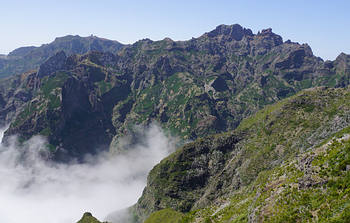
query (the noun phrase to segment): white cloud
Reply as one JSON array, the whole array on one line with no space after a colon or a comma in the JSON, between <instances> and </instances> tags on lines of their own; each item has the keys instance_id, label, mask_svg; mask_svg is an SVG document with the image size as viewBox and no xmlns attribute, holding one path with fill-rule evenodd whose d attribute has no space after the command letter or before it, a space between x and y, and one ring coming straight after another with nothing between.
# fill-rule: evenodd
<instances>
[{"instance_id":1,"label":"white cloud","mask_svg":"<svg viewBox=\"0 0 350 223\"><path fill-rule=\"evenodd\" d=\"M45 151L45 139L36 136L22 147L18 147L12 142L10 146L0 146L0 222L11 223L33 222L38 223L69 223L78 221L85 211L91 211L93 215L102 220L110 213L118 209L122 209L135 203L140 196L145 185L147 174L154 165L174 150L174 141L165 135L159 127L154 125L145 131L145 136L140 144L135 145L126 152L115 156L104 153L96 157L91 157L87 163L81 164L59 164L44 160L41 151ZM1 138L4 131L0 131Z\"/></svg>"}]
</instances>

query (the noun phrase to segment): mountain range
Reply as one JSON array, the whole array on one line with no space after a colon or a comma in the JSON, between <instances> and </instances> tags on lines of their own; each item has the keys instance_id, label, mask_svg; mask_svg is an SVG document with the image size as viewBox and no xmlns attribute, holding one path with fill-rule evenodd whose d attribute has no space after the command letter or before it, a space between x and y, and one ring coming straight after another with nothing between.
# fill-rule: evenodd
<instances>
[{"instance_id":1,"label":"mountain range","mask_svg":"<svg viewBox=\"0 0 350 223\"><path fill-rule=\"evenodd\" d=\"M41 63L42 63L59 51L64 51L67 55L80 54L84 54L90 51L94 51L109 52L115 53L124 45L119 42L97 37L92 35L88 37L84 37L69 35L62 37L56 38L52 43L46 44L41 45L43 46L37 47L32 46L26 47L22 47L14 50L7 55L0 55L0 78L11 76L15 74L19 74L31 70L37 70Z\"/></svg>"},{"instance_id":2,"label":"mountain range","mask_svg":"<svg viewBox=\"0 0 350 223\"><path fill-rule=\"evenodd\" d=\"M348 188L350 163L348 149L349 103L350 55L342 53L333 61L325 61L314 55L309 46L282 39L270 29L265 29L255 34L250 30L236 25L221 25L197 38L184 41L174 41L168 38L158 41L144 39L130 45L123 45L117 42L94 37L65 36L40 47L26 47L15 50L8 55L0 57L0 84L0 124L9 126L4 136L4 144L13 135L18 135L20 143L38 134L46 136L51 158L59 162L67 162L73 159L83 162L84 155L108 151L122 152L139 139L134 125L146 126L155 122L171 134L179 136L183 141L183 146L160 163L149 173L147 186L137 204L127 210L133 222L285 222L314 221L345 222L349 218L349 192ZM80 222L96 221L90 214L85 214ZM130 140L127 144L120 142L120 136L131 135Z\"/></svg>"}]
</instances>

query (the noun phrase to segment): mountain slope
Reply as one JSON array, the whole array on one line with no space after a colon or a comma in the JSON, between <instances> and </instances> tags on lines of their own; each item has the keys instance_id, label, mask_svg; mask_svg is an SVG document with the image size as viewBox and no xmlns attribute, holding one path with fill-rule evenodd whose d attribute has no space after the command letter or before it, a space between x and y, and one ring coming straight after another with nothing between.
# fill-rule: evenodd
<instances>
[{"instance_id":1,"label":"mountain slope","mask_svg":"<svg viewBox=\"0 0 350 223\"><path fill-rule=\"evenodd\" d=\"M152 220L155 219L180 222L275 222L350 222L349 183L349 149L350 147L349 132L348 128L333 139L329 141L324 145L299 156L293 160L289 160L284 164L271 170L260 173L256 181L249 186L234 192L231 196L223 197L221 201L213 204L205 208L193 211L180 218L162 218L161 211L154 212L146 221L150 223L157 222Z\"/></svg>"},{"instance_id":2,"label":"mountain slope","mask_svg":"<svg viewBox=\"0 0 350 223\"><path fill-rule=\"evenodd\" d=\"M91 213L87 212L83 214L83 217L76 223L102 223L99 221L94 217L93 217Z\"/></svg>"},{"instance_id":3,"label":"mountain slope","mask_svg":"<svg viewBox=\"0 0 350 223\"><path fill-rule=\"evenodd\" d=\"M348 189L350 161L348 151L349 143L350 93L349 89L336 89L319 88L301 92L297 95L286 99L272 106L268 106L250 118L244 120L237 129L232 132L207 137L186 145L162 161L149 173L147 186L137 204L132 208L139 222L144 221L152 212L155 219L158 210L169 208L179 212L188 213L182 218L182 222L252 222L304 222L310 220L314 217L320 221L346 222L349 217L347 213L349 206L348 200L350 194ZM329 139L335 134L342 139L333 141ZM331 206L326 205L328 201Z\"/></svg>"},{"instance_id":4,"label":"mountain slope","mask_svg":"<svg viewBox=\"0 0 350 223\"><path fill-rule=\"evenodd\" d=\"M20 74L38 68L40 64L55 54L60 51L64 51L67 55L78 54L84 54L90 51L95 51L108 52L115 53L123 47L123 44L119 43L120 42L105 39L94 36L84 37L70 35L62 37L56 38L53 42L37 47L32 46L28 47L23 47L16 49L8 54L6 57L0 57L0 78L11 76L15 74Z\"/></svg>"},{"instance_id":5,"label":"mountain slope","mask_svg":"<svg viewBox=\"0 0 350 223\"><path fill-rule=\"evenodd\" d=\"M167 39L160 41L142 40L121 49L117 54L97 52L91 52L84 55L67 55L63 52L59 52L44 62L36 72L11 78L18 80L15 87L0 92L4 100L0 114L12 122L5 135L5 139L15 133L25 140L36 134L47 135L53 151L78 158L87 153L95 153L108 147L122 149L119 143L120 136L133 132L132 126L136 124L147 125L155 121L163 127L186 140L235 129L243 118L253 114L266 105L273 103L298 92L303 89L315 86L345 87L349 83L349 55L342 54L334 61L323 61L313 55L309 46L287 41L283 42L281 37L273 33L269 28L256 34L238 25L220 25L214 30L187 41L174 41ZM23 99L13 92L21 92L29 96ZM16 106L12 106L16 99Z\"/></svg>"}]
</instances>

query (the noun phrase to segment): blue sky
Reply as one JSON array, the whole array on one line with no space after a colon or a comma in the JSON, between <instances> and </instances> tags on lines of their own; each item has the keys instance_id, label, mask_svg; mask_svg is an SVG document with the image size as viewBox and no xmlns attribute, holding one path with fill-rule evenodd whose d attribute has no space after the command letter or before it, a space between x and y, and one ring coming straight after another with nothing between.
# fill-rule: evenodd
<instances>
[{"instance_id":1,"label":"blue sky","mask_svg":"<svg viewBox=\"0 0 350 223\"><path fill-rule=\"evenodd\" d=\"M262 29L271 27L274 32L282 36L284 40L290 39L300 43L307 43L312 47L314 54L325 59L334 59L341 52L350 53L350 1L342 0L327 1L323 0L296 0L292 1L272 0L211 0L176 0L171 1L151 0L146 1L136 0L54 0L0 0L0 53L5 54L20 46L34 45L36 46L53 41L55 37L71 34L85 36L93 34L102 37L117 40L123 43L132 43L143 38L157 40L169 37L175 40L184 40L199 36L204 33L213 29L220 24L233 24L237 23L256 32Z\"/></svg>"}]
</instances>

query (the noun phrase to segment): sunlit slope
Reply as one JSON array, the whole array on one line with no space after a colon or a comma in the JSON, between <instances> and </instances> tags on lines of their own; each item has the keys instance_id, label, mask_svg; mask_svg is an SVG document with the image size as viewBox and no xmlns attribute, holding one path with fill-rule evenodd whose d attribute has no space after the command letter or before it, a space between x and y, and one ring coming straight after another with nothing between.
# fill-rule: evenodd
<instances>
[{"instance_id":1,"label":"sunlit slope","mask_svg":"<svg viewBox=\"0 0 350 223\"><path fill-rule=\"evenodd\" d=\"M349 170L350 166L348 136L350 120L350 91L346 89L335 89L319 88L308 90L286 99L278 103L267 107L250 118L244 120L234 132L210 136L188 144L165 159L150 172L147 186L138 202L133 208L140 222L152 213L153 218L157 219L156 211L166 208L171 208L176 211L186 213L181 222L245 222L249 220L255 222L304 222L313 220L322 222L327 221L346 222L349 205ZM333 140L334 133L339 140Z\"/></svg>"}]
</instances>

